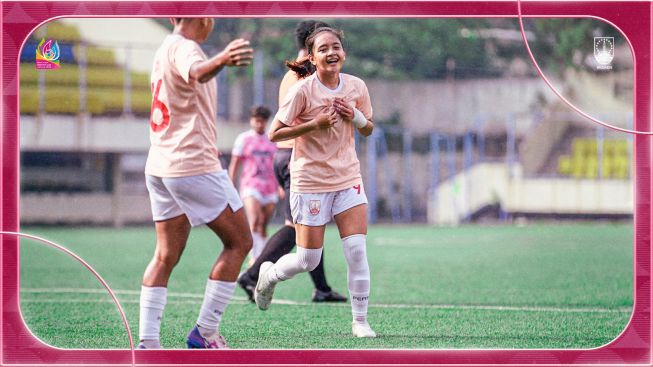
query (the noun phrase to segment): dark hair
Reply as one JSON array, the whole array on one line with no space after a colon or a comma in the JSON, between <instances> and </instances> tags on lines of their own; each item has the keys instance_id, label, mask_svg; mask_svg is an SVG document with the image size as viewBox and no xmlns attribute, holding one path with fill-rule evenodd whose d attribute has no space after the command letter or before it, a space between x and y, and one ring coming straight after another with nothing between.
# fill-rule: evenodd
<instances>
[{"instance_id":1,"label":"dark hair","mask_svg":"<svg viewBox=\"0 0 653 367\"><path fill-rule=\"evenodd\" d=\"M265 119L266 121L271 115L271 110L266 107L262 105L256 105L258 106L253 106L250 110L250 117L261 117Z\"/></svg>"},{"instance_id":2,"label":"dark hair","mask_svg":"<svg viewBox=\"0 0 653 367\"><path fill-rule=\"evenodd\" d=\"M304 58L294 61L286 61L286 66L296 73L300 79L310 75L315 72L315 66L310 63L308 55ZM337 36L341 43L344 36L343 31L336 30L328 26L322 26L320 27L316 27L305 40L305 47L307 50L309 55L311 55L315 40L320 33L326 32L330 32Z\"/></svg>"},{"instance_id":3,"label":"dark hair","mask_svg":"<svg viewBox=\"0 0 653 367\"><path fill-rule=\"evenodd\" d=\"M306 40L309 36L316 28L329 27L329 24L321 21L311 20L299 22L294 32L295 39L295 43L298 50L304 49Z\"/></svg>"}]
</instances>

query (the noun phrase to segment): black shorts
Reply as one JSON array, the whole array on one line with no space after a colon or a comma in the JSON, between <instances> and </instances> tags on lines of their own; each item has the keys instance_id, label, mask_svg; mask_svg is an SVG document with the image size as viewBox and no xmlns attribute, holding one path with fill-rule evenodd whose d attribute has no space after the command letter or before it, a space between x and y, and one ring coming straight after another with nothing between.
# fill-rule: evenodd
<instances>
[{"instance_id":1,"label":"black shorts","mask_svg":"<svg viewBox=\"0 0 653 367\"><path fill-rule=\"evenodd\" d=\"M285 196L282 203L284 216L285 219L292 222L292 218L289 200L290 196L290 176L289 165L292 153L292 148L281 148L276 151L273 158L273 165L276 178L278 183L285 190Z\"/></svg>"}]
</instances>

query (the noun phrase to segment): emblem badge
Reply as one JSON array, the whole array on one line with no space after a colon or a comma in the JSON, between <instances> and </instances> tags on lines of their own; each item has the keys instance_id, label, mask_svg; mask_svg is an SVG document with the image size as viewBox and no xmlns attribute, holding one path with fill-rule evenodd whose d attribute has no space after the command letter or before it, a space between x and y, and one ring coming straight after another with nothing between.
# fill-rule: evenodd
<instances>
[{"instance_id":1,"label":"emblem badge","mask_svg":"<svg viewBox=\"0 0 653 367\"><path fill-rule=\"evenodd\" d=\"M320 200L310 200L309 203L309 211L311 215L316 215L320 213L320 210L321 204Z\"/></svg>"},{"instance_id":2,"label":"emblem badge","mask_svg":"<svg viewBox=\"0 0 653 367\"><path fill-rule=\"evenodd\" d=\"M597 63L604 68L610 65L614 57L614 37L594 37L594 56Z\"/></svg>"}]
</instances>

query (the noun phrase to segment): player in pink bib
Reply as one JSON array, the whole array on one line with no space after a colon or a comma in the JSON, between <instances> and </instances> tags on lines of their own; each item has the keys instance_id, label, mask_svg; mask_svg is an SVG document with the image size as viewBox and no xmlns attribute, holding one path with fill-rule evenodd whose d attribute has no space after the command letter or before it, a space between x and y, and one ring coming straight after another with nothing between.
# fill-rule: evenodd
<instances>
[{"instance_id":1,"label":"player in pink bib","mask_svg":"<svg viewBox=\"0 0 653 367\"><path fill-rule=\"evenodd\" d=\"M267 225L274 211L278 198L278 187L273 168L273 159L276 149L276 145L270 141L265 132L265 128L272 111L263 106L255 106L251 108L250 119L250 130L240 134L236 139L233 147L229 173L232 182L236 183L236 176L240 167L242 166L239 185L241 198L243 199L253 238L253 245L251 253L251 262L253 263L265 246L267 234Z\"/></svg>"}]
</instances>

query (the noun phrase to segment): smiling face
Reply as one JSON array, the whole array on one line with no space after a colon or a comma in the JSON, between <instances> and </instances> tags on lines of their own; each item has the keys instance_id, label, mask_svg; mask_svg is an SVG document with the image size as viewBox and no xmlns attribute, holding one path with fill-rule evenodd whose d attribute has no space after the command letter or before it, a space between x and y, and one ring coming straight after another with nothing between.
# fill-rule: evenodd
<instances>
[{"instance_id":1,"label":"smiling face","mask_svg":"<svg viewBox=\"0 0 653 367\"><path fill-rule=\"evenodd\" d=\"M313 65L315 65L318 71L329 73L339 73L345 60L346 56L340 38L334 33L330 31L319 32L315 39L309 55L309 59Z\"/></svg>"}]
</instances>

